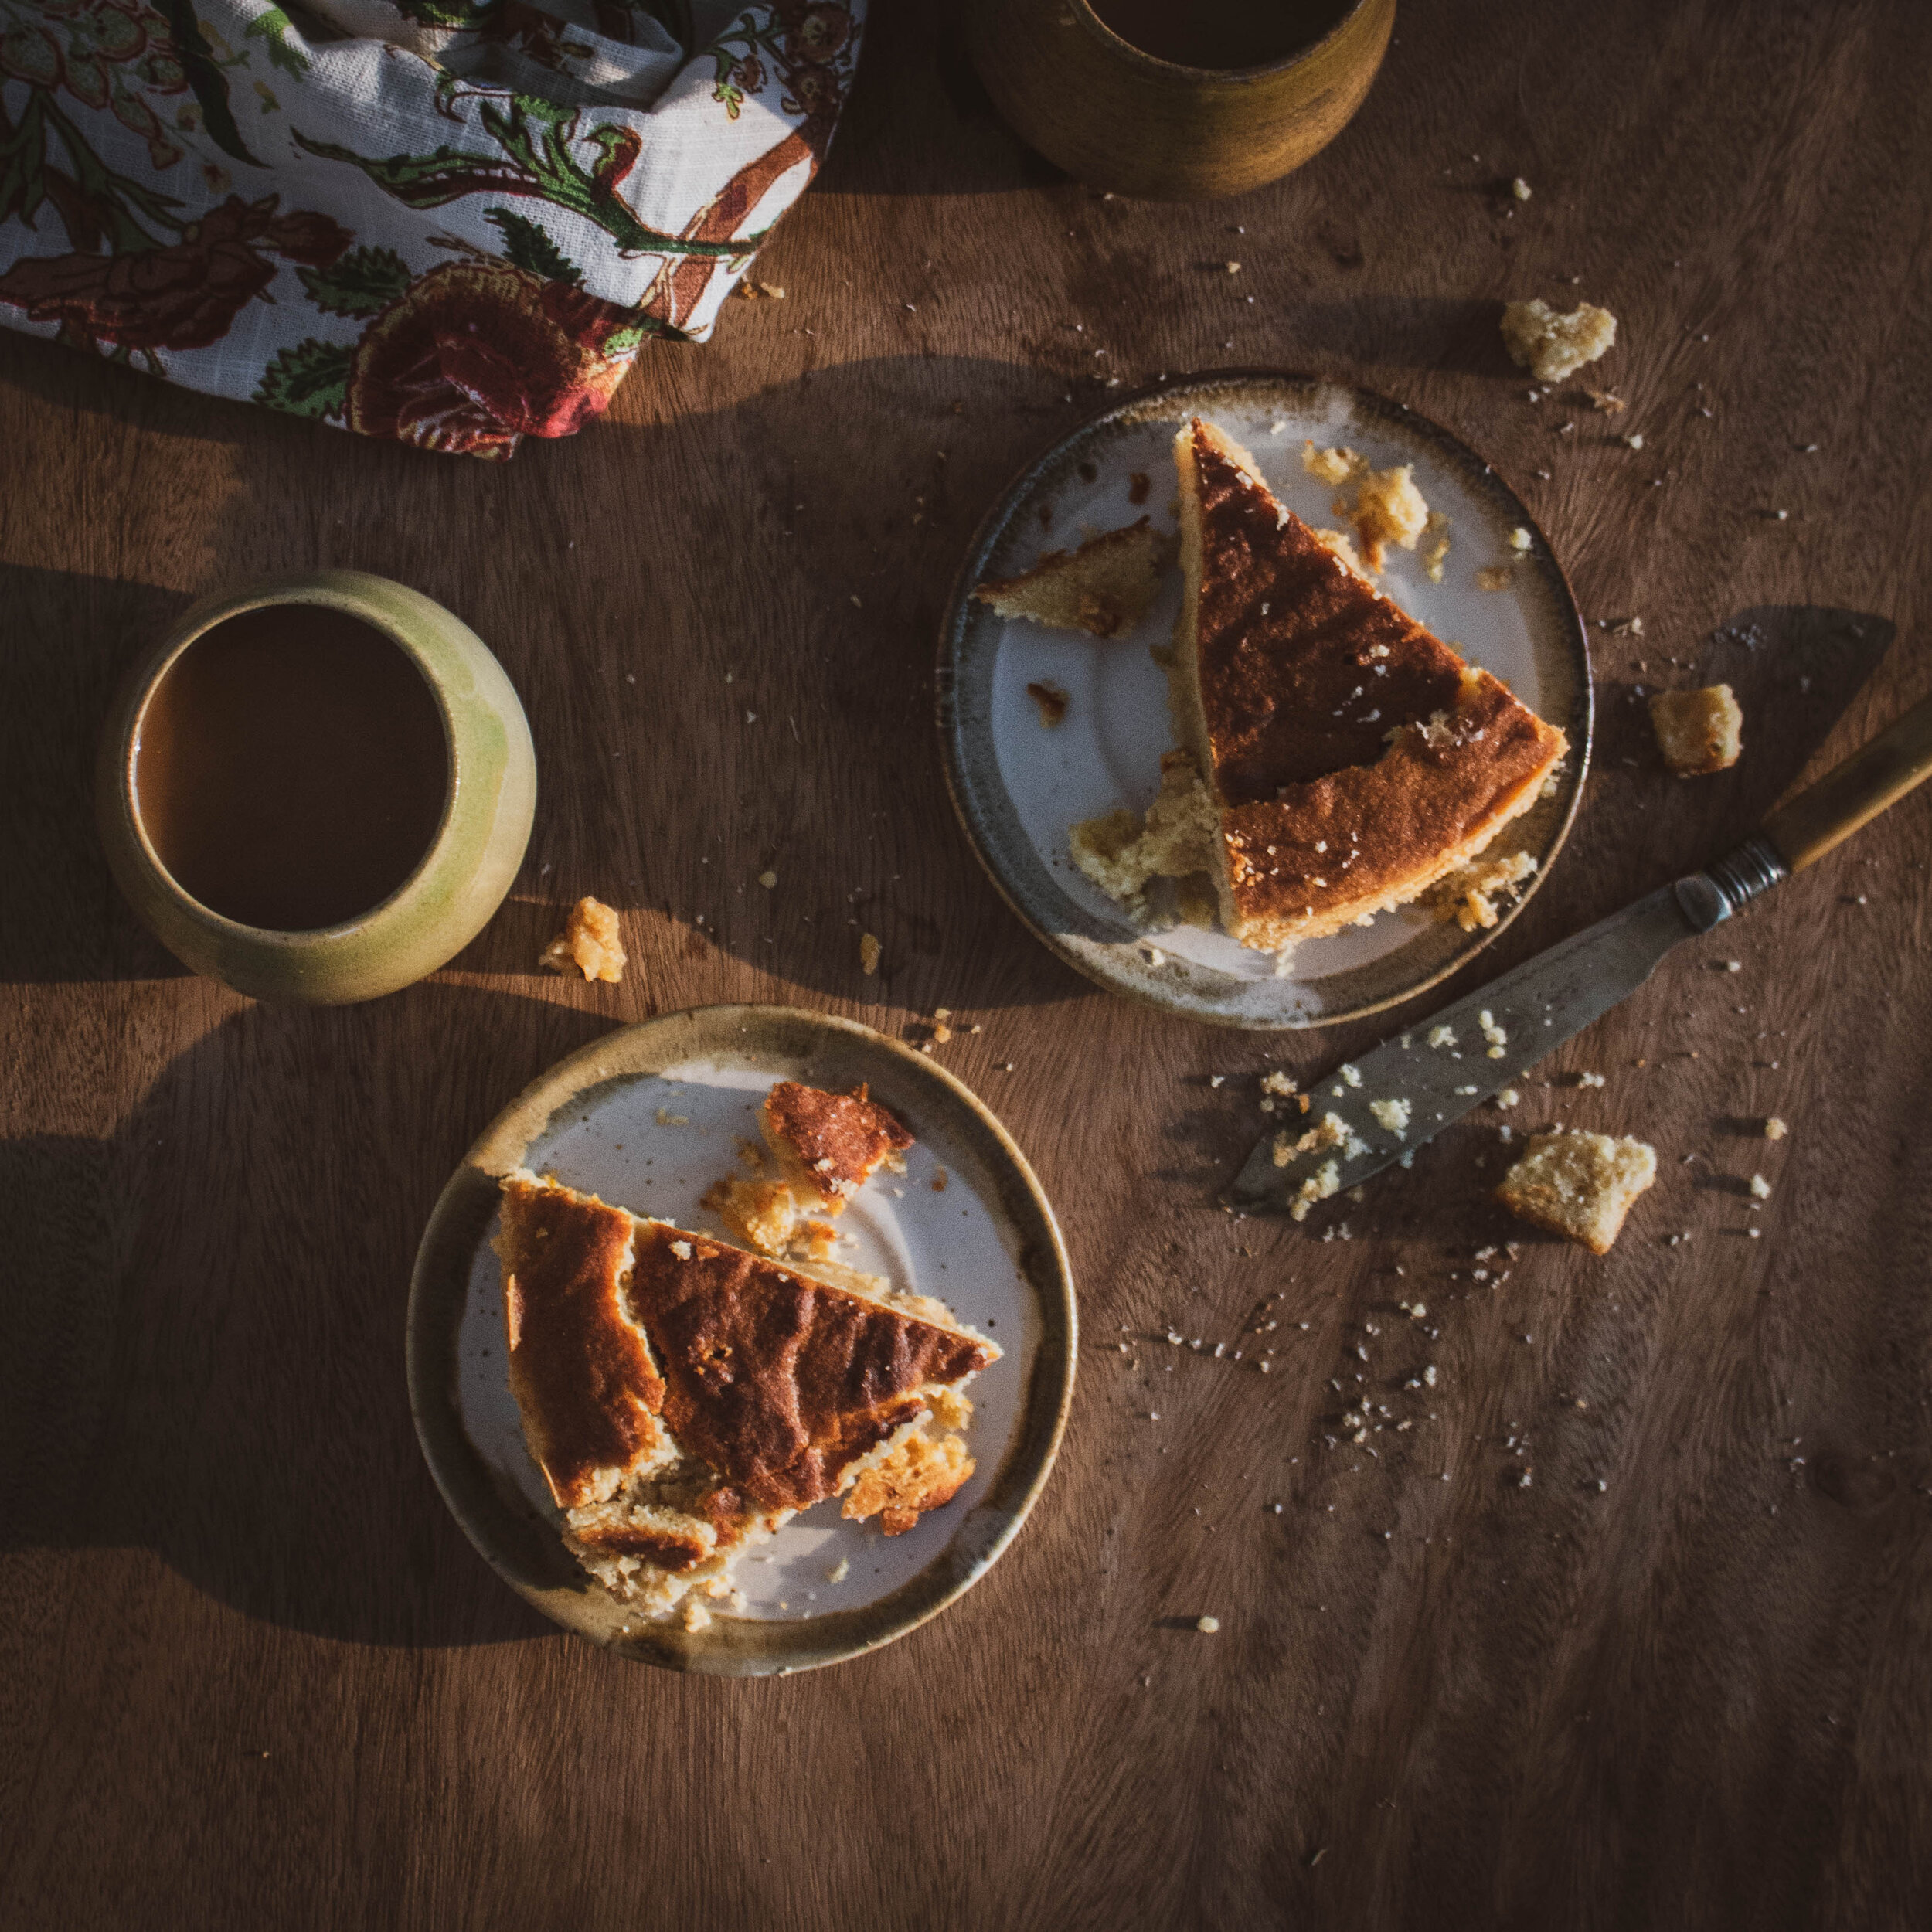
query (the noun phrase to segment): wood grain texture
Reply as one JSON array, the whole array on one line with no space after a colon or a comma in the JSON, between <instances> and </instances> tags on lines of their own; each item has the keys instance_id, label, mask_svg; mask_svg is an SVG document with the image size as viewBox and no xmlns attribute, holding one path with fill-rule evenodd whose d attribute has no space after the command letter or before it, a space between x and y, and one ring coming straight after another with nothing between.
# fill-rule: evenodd
<instances>
[{"instance_id":1,"label":"wood grain texture","mask_svg":"<svg viewBox=\"0 0 1932 1932\"><path fill-rule=\"evenodd\" d=\"M1663 1176L1604 1261L1528 1233L1483 1201L1505 1158L1493 1124L1462 1126L1325 1227L1231 1219L1211 1203L1259 1127L1255 1073L1318 1071L1372 1040L1372 1026L1287 1041L1219 1035L1108 998L1062 969L1007 914L951 821L931 724L936 623L970 529L1012 471L1105 395L1161 371L1261 364L1355 376L1439 417L1494 458L1557 544L1594 628L1603 723L1597 766L1561 863L1471 984L1707 856L1925 692L1932 405L1932 16L1897 4L1413 6L1362 114L1301 173L1208 210L1107 202L1046 170L997 125L928 10L883 0L832 165L760 264L787 300L733 305L711 345L649 351L605 425L498 468L423 456L189 395L43 343L0 339L0 1065L8 1345L0 1353L0 1923L9 1925L940 1927L1904 1927L1932 1920L1932 1299L1927 1293L1932 800L1917 795L1706 942L1530 1078L1513 1119L1637 1131L1658 1146ZM1088 1344L1056 1478L1014 1549L949 1613L875 1658L787 1682L685 1680L621 1663L550 1631L496 1583L442 1508L413 1441L400 1340L412 1249L443 1179L480 1127L543 1066L617 1022L717 999L798 1001L906 1033L938 1003L985 1027L939 1050L1005 1117L1061 1211ZM543 774L536 840L512 902L454 967L393 999L340 1012L257 1008L174 968L117 900L89 830L90 741L117 671L189 597L260 571L340 563L396 576L445 602L494 645L527 703ZM1609 417L1570 385L1535 404L1498 346L1497 303L1532 293L1601 301L1621 318ZM1746 754L1732 774L1682 782L1661 770L1637 689L1726 680L1745 706ZM633 965L621 988L570 985L530 970L565 904L588 889L620 905ZM1273 1373L1211 1355L1272 1319ZM1338 1417L1365 1396L1390 1412L1358 1448ZM860 927L885 942L881 976L859 973Z\"/></svg>"}]
</instances>

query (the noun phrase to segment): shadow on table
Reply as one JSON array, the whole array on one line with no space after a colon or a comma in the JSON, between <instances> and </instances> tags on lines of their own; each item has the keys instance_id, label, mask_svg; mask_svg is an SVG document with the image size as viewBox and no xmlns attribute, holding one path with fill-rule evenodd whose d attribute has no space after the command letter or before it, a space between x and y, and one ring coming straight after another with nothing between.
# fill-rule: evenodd
<instances>
[{"instance_id":1,"label":"shadow on table","mask_svg":"<svg viewBox=\"0 0 1932 1932\"><path fill-rule=\"evenodd\" d=\"M187 971L138 923L111 880L94 826L94 762L98 733L120 677L193 599L189 594L92 575L0 564L0 611L5 611L5 647L0 649L0 820L8 835L0 844L0 983L161 978Z\"/></svg>"},{"instance_id":2,"label":"shadow on table","mask_svg":"<svg viewBox=\"0 0 1932 1932\"><path fill-rule=\"evenodd\" d=\"M1284 316L1284 335L1298 356L1318 362L1324 359L1341 368L1394 367L1498 377L1520 376L1503 348L1498 324L1501 306L1495 301L1365 292L1345 300L1311 300L1294 307Z\"/></svg>"},{"instance_id":3,"label":"shadow on table","mask_svg":"<svg viewBox=\"0 0 1932 1932\"><path fill-rule=\"evenodd\" d=\"M416 1443L403 1370L404 1312L416 1244L437 1196L472 1138L529 1078L603 1029L604 1022L567 1007L429 985L375 1006L332 1009L248 1009L175 1060L111 1139L39 1135L0 1144L0 1199L8 1202L8 1345L0 1362L0 1548L148 1548L196 1587L252 1617L342 1640L403 1646L457 1646L538 1636L552 1628L492 1575L444 1507ZM400 1038L451 1044L433 1064L389 1051Z\"/></svg>"}]
</instances>

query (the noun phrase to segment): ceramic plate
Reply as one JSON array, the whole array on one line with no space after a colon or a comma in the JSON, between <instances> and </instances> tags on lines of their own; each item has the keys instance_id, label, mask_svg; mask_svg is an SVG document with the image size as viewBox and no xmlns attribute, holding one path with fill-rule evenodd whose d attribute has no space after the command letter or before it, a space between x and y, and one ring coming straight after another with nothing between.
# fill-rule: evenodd
<instances>
[{"instance_id":1,"label":"ceramic plate","mask_svg":"<svg viewBox=\"0 0 1932 1932\"><path fill-rule=\"evenodd\" d=\"M528 1090L478 1139L438 1200L417 1260L409 1309L408 1374L418 1437L446 1501L479 1550L510 1585L558 1624L629 1656L685 1670L730 1675L778 1674L856 1656L903 1634L964 1593L1005 1549L1043 1485L1064 1423L1074 1376L1076 1315L1068 1264L1053 1214L1027 1163L989 1111L933 1061L852 1022L791 1009L723 1005L678 1013L615 1032L566 1060ZM844 1090L862 1080L917 1136L904 1176L877 1175L840 1218L845 1263L939 1298L1002 1346L1002 1358L970 1385L975 1411L968 1437L978 1470L955 1501L897 1538L842 1519L837 1500L802 1512L736 1570L749 1607L697 1632L641 1620L584 1575L562 1543L560 1517L527 1450L505 1375L495 1182L522 1165L642 1213L722 1234L699 1198L719 1177L738 1170L738 1141L758 1139L755 1111L774 1080L789 1077Z\"/></svg>"},{"instance_id":2,"label":"ceramic plate","mask_svg":"<svg viewBox=\"0 0 1932 1932\"><path fill-rule=\"evenodd\" d=\"M1104 985L1202 1020L1247 1029L1300 1029L1355 1017L1417 995L1466 962L1521 908L1505 909L1498 927L1470 933L1412 906L1297 949L1287 973L1226 936L1154 917L1142 927L1077 870L1066 849L1070 825L1123 804L1144 811L1158 791L1159 756L1174 743L1164 675L1146 648L1169 639L1182 590L1178 566L1138 631L1104 641L1001 617L970 594L978 582L1022 573L1043 553L1148 514L1162 531L1175 529L1173 436L1182 420L1199 413L1248 450L1280 500L1316 527L1334 526L1333 492L1303 470L1304 440L1356 449L1379 468L1409 463L1428 503L1449 517L1451 545L1441 584L1431 583L1417 556L1393 549L1381 586L1395 600L1567 733L1571 748L1556 792L1500 833L1490 852L1529 852L1539 883L1565 837L1581 793L1592 732L1591 684L1584 631L1564 577L1526 507L1480 457L1437 424L1374 393L1312 377L1242 372L1176 382L1127 400L1063 440L1022 474L982 526L966 560L941 631L940 723L953 798L967 831L996 884L1022 919L1060 957ZM1479 588L1476 571L1514 560L1509 533L1521 525L1534 542L1502 591ZM1026 692L1029 682L1057 685L1070 699L1063 723L1049 730Z\"/></svg>"}]
</instances>

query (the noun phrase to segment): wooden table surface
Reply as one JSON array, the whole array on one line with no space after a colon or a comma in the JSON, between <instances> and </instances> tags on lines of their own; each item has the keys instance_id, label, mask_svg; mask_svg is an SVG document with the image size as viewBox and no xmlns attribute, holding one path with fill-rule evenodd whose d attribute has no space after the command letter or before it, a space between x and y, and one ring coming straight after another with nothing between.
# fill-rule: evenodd
<instances>
[{"instance_id":1,"label":"wooden table surface","mask_svg":"<svg viewBox=\"0 0 1932 1932\"><path fill-rule=\"evenodd\" d=\"M1530 1235L1485 1199L1502 1162L1493 1124L1460 1127L1347 1212L1352 1239L1223 1213L1213 1196L1259 1128L1259 1071L1320 1072L1379 1032L1218 1033L1108 997L1056 964L1004 907L954 822L933 730L936 624L968 533L1021 461L1113 394L1162 371L1267 365L1354 376L1437 416L1493 458L1549 530L1591 623L1602 728L1579 821L1545 888L1458 992L1698 862L1925 692L1932 404L1932 15L1909 6L1413 5L1360 117L1303 172L1239 202L1192 208L1104 200L1032 159L993 119L927 9L883 0L831 164L760 265L786 300L731 305L712 345L650 350L602 426L499 467L427 456L189 394L43 343L0 336L0 1028L6 1333L0 1371L0 1922L12 1926L1040 1927L1922 1926L1932 1920L1932 1444L1927 1134L1932 981L1924 941L1932 797L1912 798L1538 1069L1515 1118L1636 1132L1658 1146L1662 1177L1607 1260ZM1052 1484L1009 1556L944 1617L875 1657L786 1682L683 1679L557 1634L497 1581L443 1507L413 1440L400 1334L411 1255L430 1203L470 1139L536 1073L606 1028L689 1005L736 999L808 1004L909 1037L940 1004L985 1028L939 1052L1006 1120L1058 1205L1086 1332L1073 1415ZM400 996L338 1012L261 1008L177 968L117 898L90 829L90 744L117 672L192 597L268 570L342 563L396 576L445 602L495 646L529 707L544 786L528 864L502 914L451 968ZM1498 346L1498 301L1539 292L1614 311L1614 418L1567 386L1538 404ZM1730 774L1687 784L1659 770L1635 686L1726 680L1742 699L1747 752ZM633 965L621 988L570 985L531 970L564 904L591 891L620 906ZM1264 1301L1281 1345L1272 1376L1157 1338L1233 1342ZM1389 1411L1365 1445L1331 1440L1359 1393ZM885 942L881 975L861 977L855 917Z\"/></svg>"}]
</instances>

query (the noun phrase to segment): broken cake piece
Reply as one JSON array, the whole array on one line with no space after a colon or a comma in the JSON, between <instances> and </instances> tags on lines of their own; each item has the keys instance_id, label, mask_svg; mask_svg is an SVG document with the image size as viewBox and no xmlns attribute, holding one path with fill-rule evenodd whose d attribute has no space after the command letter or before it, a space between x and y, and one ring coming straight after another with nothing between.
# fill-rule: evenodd
<instances>
[{"instance_id":1,"label":"broken cake piece","mask_svg":"<svg viewBox=\"0 0 1932 1932\"><path fill-rule=\"evenodd\" d=\"M835 1216L842 1213L849 1199L882 1165L903 1172L903 1152L914 1144L913 1137L889 1110L869 1099L865 1083L845 1094L831 1093L791 1080L774 1084L760 1111L760 1128L785 1181L801 1206Z\"/></svg>"},{"instance_id":2,"label":"broken cake piece","mask_svg":"<svg viewBox=\"0 0 1932 1932\"><path fill-rule=\"evenodd\" d=\"M969 1414L963 1386L1002 1352L928 1298L898 1297L863 1276L769 1260L519 1171L502 1180L500 1236L510 1379L531 1451L565 1520L565 1543L586 1570L619 1599L655 1616L685 1607L688 1623L704 1621L702 1598L730 1597L736 1560L803 1509L849 1491L875 1468L891 1464L896 1472L878 1507L917 1515L957 1493L944 1479L972 1459L925 1436L928 1425Z\"/></svg>"},{"instance_id":3,"label":"broken cake piece","mask_svg":"<svg viewBox=\"0 0 1932 1932\"><path fill-rule=\"evenodd\" d=\"M1741 750L1741 709L1727 683L1704 689L1657 693L1649 701L1650 716L1665 764L1679 776L1704 775L1727 769L1736 764Z\"/></svg>"},{"instance_id":4,"label":"broken cake piece","mask_svg":"<svg viewBox=\"0 0 1932 1932\"><path fill-rule=\"evenodd\" d=\"M841 1512L848 1519L863 1521L877 1515L883 1533L891 1537L911 1530L920 1516L949 1502L974 1473L976 1464L961 1437L955 1434L930 1435L921 1426L905 1436L888 1456L867 1468L852 1486Z\"/></svg>"},{"instance_id":5,"label":"broken cake piece","mask_svg":"<svg viewBox=\"0 0 1932 1932\"><path fill-rule=\"evenodd\" d=\"M539 960L539 967L560 973L580 972L585 979L620 983L628 959L621 941L618 914L614 909L592 896L580 897L571 910L565 930L549 943Z\"/></svg>"},{"instance_id":6,"label":"broken cake piece","mask_svg":"<svg viewBox=\"0 0 1932 1932\"><path fill-rule=\"evenodd\" d=\"M1050 628L1084 632L1104 639L1117 636L1138 624L1158 594L1161 577L1172 558L1172 540L1154 530L1145 515L1131 526L1094 536L1073 552L1050 551L1026 571L1011 579L988 580L975 587L974 596L1003 616L1028 618Z\"/></svg>"},{"instance_id":7,"label":"broken cake piece","mask_svg":"<svg viewBox=\"0 0 1932 1932\"><path fill-rule=\"evenodd\" d=\"M1580 368L1600 359L1614 344L1617 330L1617 318L1607 311L1585 302L1569 315L1561 314L1539 299L1505 304L1500 324L1505 348L1515 364L1529 369L1539 382L1560 382Z\"/></svg>"},{"instance_id":8,"label":"broken cake piece","mask_svg":"<svg viewBox=\"0 0 1932 1932\"><path fill-rule=\"evenodd\" d=\"M1455 920L1464 931L1491 928L1498 924L1501 914L1497 902L1499 896L1516 897L1536 869L1537 860L1527 852L1519 852L1498 856L1487 855L1445 876L1429 893L1429 902L1440 920Z\"/></svg>"},{"instance_id":9,"label":"broken cake piece","mask_svg":"<svg viewBox=\"0 0 1932 1932\"><path fill-rule=\"evenodd\" d=\"M1632 1202L1655 1182L1658 1168L1655 1149L1635 1139L1579 1131L1535 1136L1495 1192L1497 1199L1520 1219L1583 1244L1600 1256L1609 1253Z\"/></svg>"}]
</instances>

